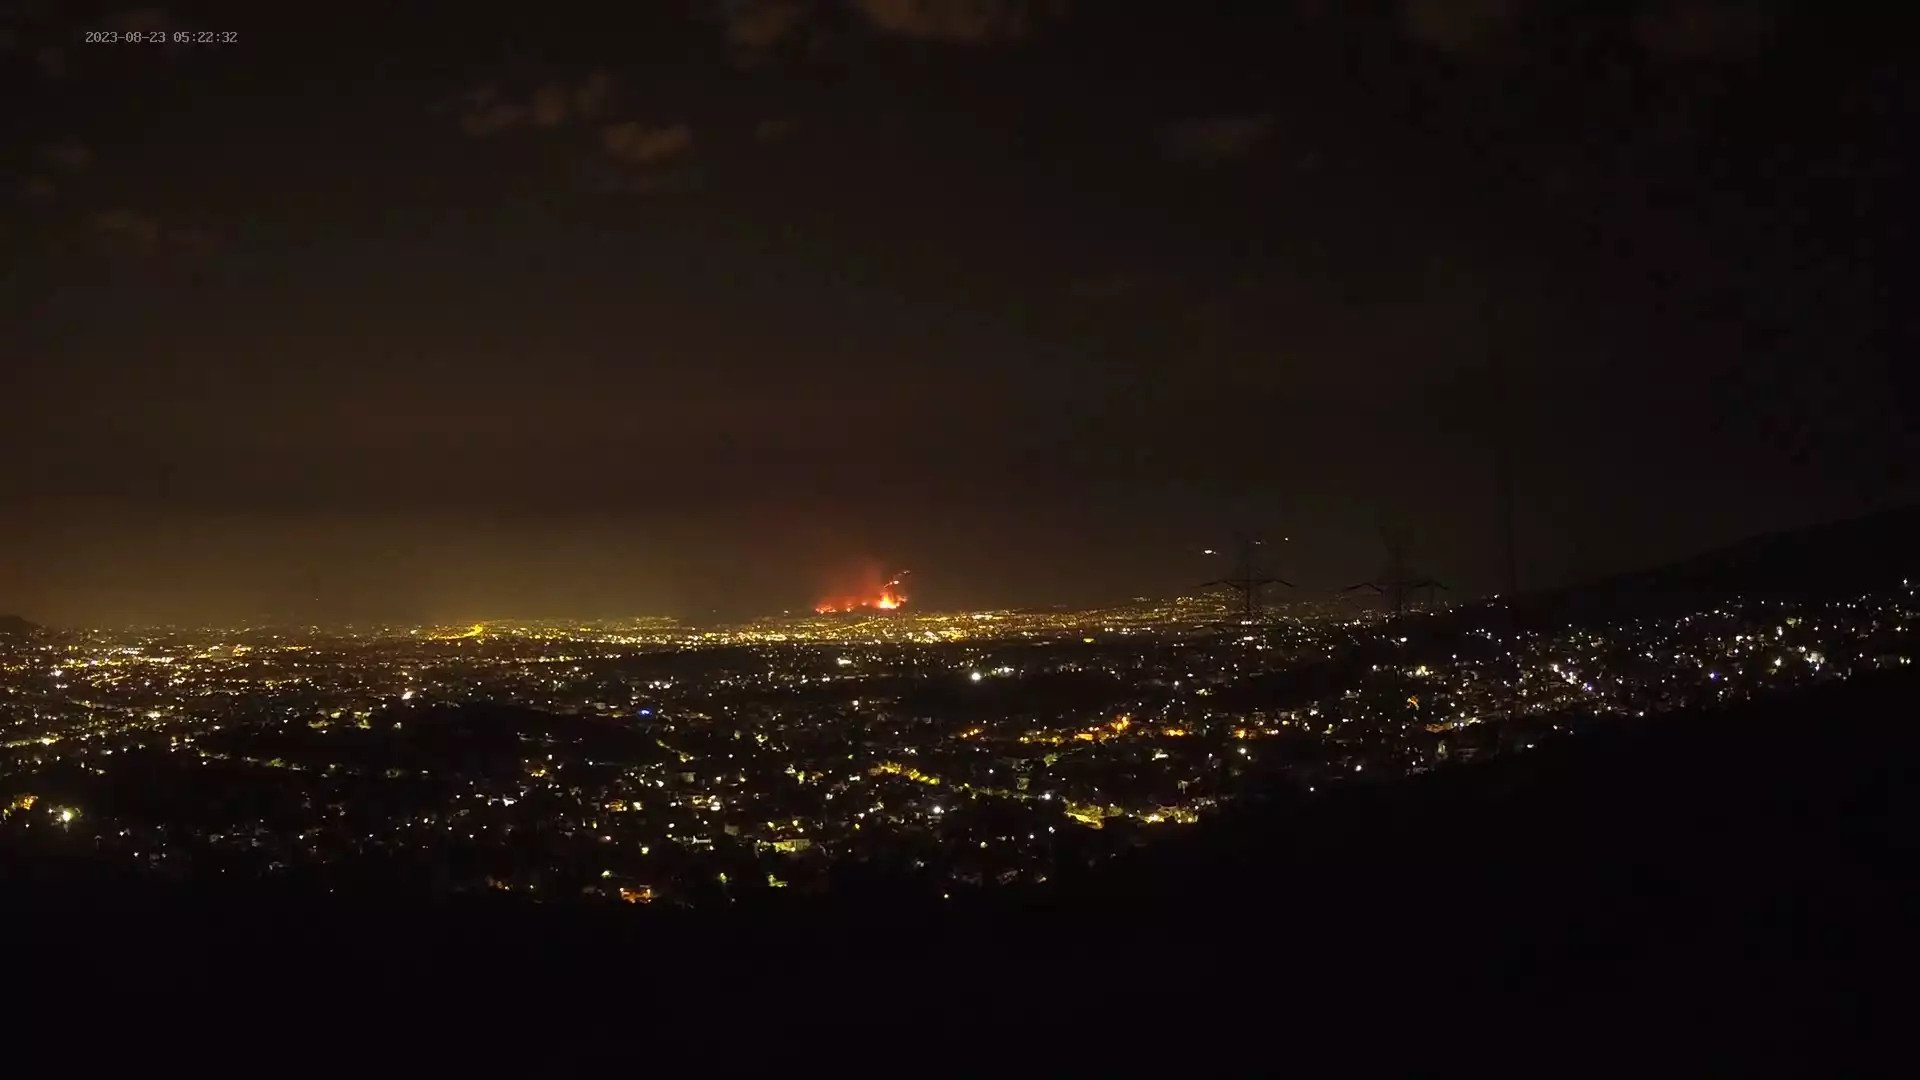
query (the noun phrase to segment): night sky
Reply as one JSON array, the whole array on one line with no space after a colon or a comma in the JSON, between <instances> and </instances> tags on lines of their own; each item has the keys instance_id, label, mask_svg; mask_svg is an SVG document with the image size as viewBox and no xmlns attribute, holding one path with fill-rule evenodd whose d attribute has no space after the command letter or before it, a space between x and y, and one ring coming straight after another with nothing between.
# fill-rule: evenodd
<instances>
[{"instance_id":1,"label":"night sky","mask_svg":"<svg viewBox=\"0 0 1920 1080\"><path fill-rule=\"evenodd\" d=\"M909 569L919 607L1088 603L1184 589L1225 569L1198 554L1244 526L1273 536L1272 568L1311 595L1379 572L1383 523L1410 530L1416 564L1468 595L1502 583L1493 463L1498 431L1513 439L1521 584L1534 587L1657 562L1756 532L1849 515L1915 497L1914 322L1899 286L1915 240L1911 42L1870 5L1714 3L1702 0L1173 3L861 0L811 4L656 2L571 8L567 5L188 5L86 16L75 3L5 3L0 32L0 608L48 622L667 614L732 617L806 607L860 565ZM234 43L86 43L87 30L237 33Z\"/></svg>"}]
</instances>

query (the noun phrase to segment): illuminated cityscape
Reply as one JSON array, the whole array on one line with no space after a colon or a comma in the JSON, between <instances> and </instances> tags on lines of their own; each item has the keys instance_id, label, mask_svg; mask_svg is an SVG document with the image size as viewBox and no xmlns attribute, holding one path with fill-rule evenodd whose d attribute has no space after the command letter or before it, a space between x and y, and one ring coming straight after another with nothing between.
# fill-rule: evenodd
<instances>
[{"instance_id":1,"label":"illuminated cityscape","mask_svg":"<svg viewBox=\"0 0 1920 1080\"><path fill-rule=\"evenodd\" d=\"M1920 232L1920 87L1898 6L1783 0L1307 0L1140 4L1093 0L725 0L541 5L0 2L0 897L14 1059L103 1072L108 1051L270 1070L332 1049L354 1065L553 1076L688 1057L691 1071L748 1072L756 1048L791 1070L1029 1072L1142 1073L1158 1037L1182 1074L1443 1074L1517 1048L1527 1073L1557 1075L1620 1052L1619 1074L1871 1073L1848 1057L1911 1057L1903 952L1920 911L1919 836L1920 326L1907 299Z\"/></svg>"},{"instance_id":2,"label":"illuminated cityscape","mask_svg":"<svg viewBox=\"0 0 1920 1080\"><path fill-rule=\"evenodd\" d=\"M701 629L662 619L596 623L492 622L460 627L161 629L126 633L26 631L7 638L0 788L11 843L84 852L180 879L214 874L445 891L505 889L540 898L714 904L766 889L826 890L848 865L883 868L941 891L1046 882L1052 873L1175 833L1246 793L1283 785L1307 794L1527 751L1622 717L1725 704L1912 662L1920 596L1900 587L1833 603L1727 603L1681 616L1548 631L1504 631L1501 607L1432 610L1404 616L1326 613L1243 622L1211 596L1096 611L838 614Z\"/></svg>"}]
</instances>

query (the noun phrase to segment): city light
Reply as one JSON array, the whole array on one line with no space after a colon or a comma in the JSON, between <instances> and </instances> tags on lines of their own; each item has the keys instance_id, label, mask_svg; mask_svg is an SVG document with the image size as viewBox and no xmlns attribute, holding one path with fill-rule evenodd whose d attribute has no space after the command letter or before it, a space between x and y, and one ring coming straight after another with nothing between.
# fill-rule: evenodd
<instances>
[{"instance_id":1,"label":"city light","mask_svg":"<svg viewBox=\"0 0 1920 1080\"><path fill-rule=\"evenodd\" d=\"M1910 663L1920 613L1907 591L1827 605L1728 604L1675 617L1515 634L1494 622L1434 643L1401 619L1337 612L1268 619L1253 636L1230 621L1219 597L1189 597L1081 612L897 612L866 619L806 615L709 628L656 619L593 622L488 620L483 637L462 628L404 627L373 631L77 633L0 654L16 682L41 689L57 670L66 689L1 700L0 764L18 791L37 791L41 776L173 778L194 790L252 773L299 799L232 828L178 822L162 834L110 810L89 814L88 851L128 860L240 860L261 874L324 873L406 853L425 859L448 844L531 859L515 877L476 875L472 887L542 895L586 893L628 903L683 902L726 872L734 890L816 888L837 859L919 851L939 879L973 885L1049 877L1058 827L1070 828L1092 858L1126 849L1134 828L1160 835L1204 820L1257 785L1291 784L1309 795L1339 778L1382 780L1536 748L1611 720L1739 699ZM1275 701L1249 693L1273 675L1342 655L1366 657L1350 681ZM941 672L1008 686L984 714L975 694L949 700L917 690ZM399 800L346 833L326 825L385 789L441 794ZM1086 683L1120 689L1124 708L1100 696L1035 696L1034 687ZM42 820L80 822L86 787ZM489 731L513 733L478 757L469 739ZM35 805L26 794L7 804L10 827Z\"/></svg>"}]
</instances>

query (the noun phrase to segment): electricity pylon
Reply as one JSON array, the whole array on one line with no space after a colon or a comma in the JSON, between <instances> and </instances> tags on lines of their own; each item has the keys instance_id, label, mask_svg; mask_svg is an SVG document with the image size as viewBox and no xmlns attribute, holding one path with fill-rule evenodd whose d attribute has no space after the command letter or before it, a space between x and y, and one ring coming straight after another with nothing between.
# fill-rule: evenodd
<instances>
[{"instance_id":1,"label":"electricity pylon","mask_svg":"<svg viewBox=\"0 0 1920 1080\"><path fill-rule=\"evenodd\" d=\"M1256 549L1264 545L1264 541L1250 534L1236 534L1238 557L1235 572L1232 576L1203 583L1202 588L1226 588L1238 593L1242 600L1244 621L1253 623L1262 609L1262 590L1266 585L1277 584L1292 588L1293 584L1267 572L1259 565ZM1216 554L1211 548L1205 554Z\"/></svg>"},{"instance_id":2,"label":"electricity pylon","mask_svg":"<svg viewBox=\"0 0 1920 1080\"><path fill-rule=\"evenodd\" d=\"M1388 553L1388 563L1385 573L1377 579L1359 582L1346 588L1346 592L1369 589L1386 599L1397 618L1404 613L1409 597L1422 589L1426 590L1428 606L1432 604L1434 590L1446 590L1448 586L1428 576L1415 574L1407 568L1405 556L1407 543L1403 533L1393 530L1382 529L1383 537Z\"/></svg>"}]
</instances>

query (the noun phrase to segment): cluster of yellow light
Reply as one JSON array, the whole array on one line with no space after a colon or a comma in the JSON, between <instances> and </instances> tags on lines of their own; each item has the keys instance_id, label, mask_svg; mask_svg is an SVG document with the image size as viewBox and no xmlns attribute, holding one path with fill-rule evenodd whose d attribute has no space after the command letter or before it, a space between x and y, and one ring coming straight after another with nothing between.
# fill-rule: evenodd
<instances>
[{"instance_id":1,"label":"cluster of yellow light","mask_svg":"<svg viewBox=\"0 0 1920 1080\"><path fill-rule=\"evenodd\" d=\"M0 822L10 818L15 811L30 811L37 800L37 795L29 793L17 796L10 804L0 810Z\"/></svg>"},{"instance_id":2,"label":"cluster of yellow light","mask_svg":"<svg viewBox=\"0 0 1920 1080\"><path fill-rule=\"evenodd\" d=\"M487 633L487 625L483 623L475 623L461 628L443 628L430 630L424 635L428 640L439 641L454 641L481 638ZM416 629L413 634L420 634Z\"/></svg>"},{"instance_id":3,"label":"cluster of yellow light","mask_svg":"<svg viewBox=\"0 0 1920 1080\"><path fill-rule=\"evenodd\" d=\"M1201 818L1197 809L1181 806L1157 806L1149 810L1131 813L1119 806L1069 802L1065 804L1067 817L1091 828L1102 829L1106 819L1132 816L1146 824L1160 824L1164 823L1193 824Z\"/></svg>"},{"instance_id":4,"label":"cluster of yellow light","mask_svg":"<svg viewBox=\"0 0 1920 1080\"><path fill-rule=\"evenodd\" d=\"M1124 714L1104 724L1069 733L1046 731L1032 731L1020 736L1019 741L1024 744L1061 745L1070 741L1091 743L1102 742L1123 736L1134 725L1130 715ZM1175 733L1170 729L1164 729L1163 734Z\"/></svg>"},{"instance_id":5,"label":"cluster of yellow light","mask_svg":"<svg viewBox=\"0 0 1920 1080\"><path fill-rule=\"evenodd\" d=\"M651 886L641 886L635 887L621 886L619 890L619 896L622 901L631 904L651 903L655 897L654 891Z\"/></svg>"},{"instance_id":6,"label":"cluster of yellow light","mask_svg":"<svg viewBox=\"0 0 1920 1080\"><path fill-rule=\"evenodd\" d=\"M1066 806L1067 816L1094 829L1104 829L1104 818L1115 817L1123 816L1125 812L1120 807L1068 802Z\"/></svg>"},{"instance_id":7,"label":"cluster of yellow light","mask_svg":"<svg viewBox=\"0 0 1920 1080\"><path fill-rule=\"evenodd\" d=\"M898 775L920 783L937 786L942 783L939 777L925 773L915 767L890 761L884 761L878 763L869 770L869 775Z\"/></svg>"}]
</instances>

